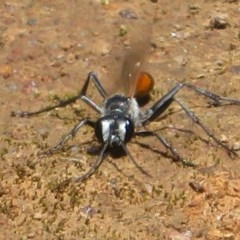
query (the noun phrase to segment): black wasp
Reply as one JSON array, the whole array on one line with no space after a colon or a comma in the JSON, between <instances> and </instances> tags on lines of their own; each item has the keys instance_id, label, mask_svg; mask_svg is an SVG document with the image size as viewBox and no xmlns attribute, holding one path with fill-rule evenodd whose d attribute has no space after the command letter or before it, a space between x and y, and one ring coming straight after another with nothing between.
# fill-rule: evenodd
<instances>
[{"instance_id":1,"label":"black wasp","mask_svg":"<svg viewBox=\"0 0 240 240\"><path fill-rule=\"evenodd\" d=\"M200 126L206 134L231 155L236 155L236 152L223 143L217 138L201 123L200 119L181 102L176 96L179 90L186 88L191 90L211 100L215 107L225 104L231 104L240 105L240 100L233 99L220 96L208 91L186 83L178 83L168 92L147 109L143 111L140 107L137 100L148 95L153 87L154 83L153 79L149 73L143 71L143 67L146 60L145 52L137 48L135 49L130 49L126 55L122 70L122 82L124 86L126 94L115 93L109 96L97 76L94 72L90 72L79 94L67 100L62 100L57 104L40 110L35 112L21 112L15 111L11 113L12 116L25 117L34 116L60 107L64 107L75 102L80 99L84 102L99 114L99 118L95 121L86 118L79 121L67 135L57 145L46 152L47 154L51 154L63 147L65 143L75 135L79 129L86 125L94 129L96 137L102 143L102 148L99 155L92 166L85 174L71 179L74 182L80 182L89 178L99 167L103 161L103 156L107 148L121 147L129 157L134 164L144 173L148 174L140 167L131 155L126 146L126 145L134 136L153 136L171 152L174 160L182 162L184 165L195 166L192 162L181 157L173 146L161 135L153 131L149 131L146 126L149 122L153 121L166 111L166 109L175 101L192 121ZM103 100L102 106L99 106L86 95L90 81L92 81ZM139 127L143 130L138 131Z\"/></svg>"}]
</instances>

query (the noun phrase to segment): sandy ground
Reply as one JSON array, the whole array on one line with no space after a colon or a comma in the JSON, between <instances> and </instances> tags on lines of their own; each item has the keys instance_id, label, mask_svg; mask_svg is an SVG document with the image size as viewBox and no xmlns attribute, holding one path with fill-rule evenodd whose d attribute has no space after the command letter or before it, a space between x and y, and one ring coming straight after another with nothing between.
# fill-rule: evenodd
<instances>
[{"instance_id":1,"label":"sandy ground","mask_svg":"<svg viewBox=\"0 0 240 240\"><path fill-rule=\"evenodd\" d=\"M208 90L220 95L240 99L240 5L237 0L199 1L183 0L169 1L165 0L159 1L90 1L86 0L54 1L10 0L0 2L0 92L1 96L0 149L1 158L0 169L0 239L139 239L165 239L178 240L201 239L240 239L240 173L239 157L232 158L197 126L185 114L175 102L163 116L150 124L149 129L156 130L168 140L184 158L192 160L198 165L195 169L174 163L171 154L153 137L135 137L127 146L133 157L152 177L142 174L125 155L119 157L108 155L99 170L86 182L59 187L59 183L72 176L78 176L87 171L94 160L99 145L94 136L94 131L87 127L80 130L75 138L67 144L65 148L57 153L43 158L38 157L38 153L56 145L65 134L83 117L97 119L97 114L80 101L70 106L29 118L10 117L10 112L14 110L34 111L57 102L59 98L67 98L78 93L89 71L95 71L103 84L108 89L120 88L117 81L121 68L122 46L143 39L148 40L152 47L147 71L151 73L155 80L155 86L148 107L178 82L183 81ZM210 107L208 99L199 96L190 90L182 89L176 96L197 115L203 124L223 143L236 150L240 149L240 106ZM101 98L91 84L87 95L101 105Z\"/></svg>"}]
</instances>

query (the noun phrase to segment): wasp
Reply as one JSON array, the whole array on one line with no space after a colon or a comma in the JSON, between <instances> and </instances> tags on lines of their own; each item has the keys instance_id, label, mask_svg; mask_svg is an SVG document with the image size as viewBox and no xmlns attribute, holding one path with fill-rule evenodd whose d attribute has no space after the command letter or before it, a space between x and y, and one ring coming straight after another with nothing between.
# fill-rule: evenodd
<instances>
[{"instance_id":1,"label":"wasp","mask_svg":"<svg viewBox=\"0 0 240 240\"><path fill-rule=\"evenodd\" d=\"M62 100L54 106L47 107L35 112L25 112L13 111L10 116L27 117L35 116L42 113L47 112L56 108L64 107L75 102L80 99L87 105L100 115L96 120L91 120L87 118L80 120L62 140L54 147L46 151L47 154L51 154L63 148L67 141L75 136L78 131L86 125L92 128L96 137L102 146L98 157L88 171L82 175L72 178L71 181L76 182L81 182L87 179L96 172L102 163L104 158L103 156L107 149L121 147L125 153L139 170L148 175L150 175L139 166L132 156L127 147L127 143L133 138L137 136L154 136L166 149L170 151L174 160L179 161L188 166L194 167L196 165L191 161L187 160L180 156L177 151L165 138L155 131L151 131L147 129L147 124L155 120L165 112L173 102L177 103L190 119L195 123L201 127L203 131L221 147L231 155L236 155L236 152L220 141L200 120L197 116L184 105L176 96L181 89L186 88L211 100L215 106L219 106L223 104L231 104L240 105L240 100L224 97L187 83L181 82L172 87L169 91L148 108L143 110L138 103L138 99L148 96L153 88L154 84L154 79L149 73L142 70L147 59L142 57L144 51L137 48L133 48L128 51L123 63L121 80L125 93L117 92L113 94L108 94L95 72L90 72L87 77L79 93L76 95L66 100ZM87 91L91 81L103 100L101 107L87 96Z\"/></svg>"}]
</instances>

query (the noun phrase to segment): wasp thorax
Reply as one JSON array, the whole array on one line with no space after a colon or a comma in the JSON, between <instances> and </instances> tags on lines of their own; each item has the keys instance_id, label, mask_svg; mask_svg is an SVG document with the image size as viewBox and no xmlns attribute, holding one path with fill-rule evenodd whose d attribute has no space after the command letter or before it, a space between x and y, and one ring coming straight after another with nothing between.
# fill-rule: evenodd
<instances>
[{"instance_id":1,"label":"wasp thorax","mask_svg":"<svg viewBox=\"0 0 240 240\"><path fill-rule=\"evenodd\" d=\"M105 101L105 114L115 115L119 113L120 114L124 114L128 113L129 109L129 105L130 105L129 101L131 101L127 97L119 95L115 95L109 98Z\"/></svg>"}]
</instances>

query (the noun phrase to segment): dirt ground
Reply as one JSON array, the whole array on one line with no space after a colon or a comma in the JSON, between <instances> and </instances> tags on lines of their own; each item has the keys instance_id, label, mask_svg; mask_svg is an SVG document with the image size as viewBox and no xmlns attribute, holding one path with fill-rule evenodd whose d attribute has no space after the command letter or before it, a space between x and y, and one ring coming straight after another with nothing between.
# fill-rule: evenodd
<instances>
[{"instance_id":1,"label":"dirt ground","mask_svg":"<svg viewBox=\"0 0 240 240\"><path fill-rule=\"evenodd\" d=\"M196 163L197 167L193 168L174 163L171 154L154 137L135 137L127 146L133 157L142 168L152 175L149 177L138 170L127 156L113 156L107 153L105 160L96 173L85 182L61 187L60 183L67 178L80 175L87 171L95 159L99 148L92 129L88 127L81 129L73 140L69 141L64 149L52 155L41 158L38 153L56 145L83 116L94 120L98 117L93 110L80 101L65 108L61 108L30 118L10 117L11 111L33 111L55 103L60 99L65 99L78 93L90 71L95 71L106 89L119 89L120 83L116 81L120 75L123 54L122 47L146 39L152 45L147 70L155 78L155 85L149 104L143 108L150 106L177 83L183 81L213 92L222 96L240 99L240 4L238 0L198 1L191 0L159 1L136 0L128 1L94 1L84 0L56 1L10 0L0 2L0 92L1 96L0 147L1 162L0 167L0 239L132 239L164 239L179 240L202 239L240 239L240 170L239 157L231 157L224 149L220 147L180 109L179 104L173 103L162 117L148 125L149 129L156 130L171 143L181 156ZM211 108L209 100L187 89L181 89L177 96L221 142L240 153L240 106L232 105ZM102 99L91 84L87 95L101 105Z\"/></svg>"}]
</instances>

